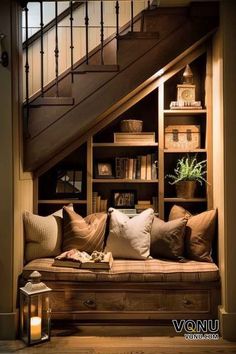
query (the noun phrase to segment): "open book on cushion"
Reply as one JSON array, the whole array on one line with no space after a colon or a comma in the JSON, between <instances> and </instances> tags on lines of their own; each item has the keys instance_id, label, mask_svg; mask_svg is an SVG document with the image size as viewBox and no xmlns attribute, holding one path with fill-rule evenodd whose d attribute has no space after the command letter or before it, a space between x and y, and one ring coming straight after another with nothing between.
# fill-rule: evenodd
<instances>
[{"instance_id":1,"label":"open book on cushion","mask_svg":"<svg viewBox=\"0 0 236 354\"><path fill-rule=\"evenodd\" d=\"M112 265L113 261L112 253L110 252L105 253L101 252L95 251L90 255L86 252L85 251L81 252L80 251L76 249L72 249L72 250L64 252L58 256L54 258L53 266L68 267L88 269L110 269Z\"/></svg>"}]
</instances>

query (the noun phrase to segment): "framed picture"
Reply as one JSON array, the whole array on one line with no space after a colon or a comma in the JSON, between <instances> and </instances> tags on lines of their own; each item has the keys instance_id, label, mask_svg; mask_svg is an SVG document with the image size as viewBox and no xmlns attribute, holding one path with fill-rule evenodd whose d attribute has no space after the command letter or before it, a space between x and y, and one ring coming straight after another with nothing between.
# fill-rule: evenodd
<instances>
[{"instance_id":1,"label":"framed picture","mask_svg":"<svg viewBox=\"0 0 236 354\"><path fill-rule=\"evenodd\" d=\"M136 199L136 191L134 190L115 190L113 191L112 192L112 203L115 208L133 208L135 207Z\"/></svg>"},{"instance_id":2,"label":"framed picture","mask_svg":"<svg viewBox=\"0 0 236 354\"><path fill-rule=\"evenodd\" d=\"M67 169L69 170L61 170L57 171L56 196L57 195L62 197L64 196L65 197L76 196L82 192L82 171L80 170L71 170Z\"/></svg>"},{"instance_id":3,"label":"framed picture","mask_svg":"<svg viewBox=\"0 0 236 354\"><path fill-rule=\"evenodd\" d=\"M99 161L95 163L95 178L114 178L113 171L112 163L111 162Z\"/></svg>"}]
</instances>

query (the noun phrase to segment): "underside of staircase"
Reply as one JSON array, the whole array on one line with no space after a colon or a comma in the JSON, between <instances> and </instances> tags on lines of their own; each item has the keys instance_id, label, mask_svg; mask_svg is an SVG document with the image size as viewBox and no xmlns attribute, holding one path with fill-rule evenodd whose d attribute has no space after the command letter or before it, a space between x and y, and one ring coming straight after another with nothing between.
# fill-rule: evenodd
<instances>
[{"instance_id":1,"label":"underside of staircase","mask_svg":"<svg viewBox=\"0 0 236 354\"><path fill-rule=\"evenodd\" d=\"M135 25L140 27L140 32L129 33L126 27L120 34L118 43L117 64L113 62L116 43L115 36L106 41L104 49L105 59L105 65L99 65L100 51L99 47L90 54L88 66L82 60L76 65L72 84L70 70L60 76L59 81L60 99L55 98L55 83L52 83L45 88L45 96L42 100L39 95L35 95L30 101L28 123L28 132L24 142L24 162L25 170L34 172L38 175L54 165L84 142L91 133L95 133L98 127L104 126L113 119L117 118L125 104L140 91L149 85L166 70L168 70L187 53L191 52L210 37L217 27L218 23L218 3L210 2L208 3L192 3L189 7L173 8L159 8L143 11L137 20Z\"/></svg>"}]
</instances>

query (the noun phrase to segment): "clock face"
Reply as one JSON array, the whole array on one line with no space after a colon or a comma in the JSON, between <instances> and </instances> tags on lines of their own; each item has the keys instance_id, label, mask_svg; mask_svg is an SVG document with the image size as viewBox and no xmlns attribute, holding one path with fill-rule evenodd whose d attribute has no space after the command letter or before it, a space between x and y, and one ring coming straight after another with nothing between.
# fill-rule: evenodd
<instances>
[{"instance_id":1,"label":"clock face","mask_svg":"<svg viewBox=\"0 0 236 354\"><path fill-rule=\"evenodd\" d=\"M186 89L182 91L181 96L183 100L187 101L191 101L195 98L194 97L192 90L188 89Z\"/></svg>"}]
</instances>

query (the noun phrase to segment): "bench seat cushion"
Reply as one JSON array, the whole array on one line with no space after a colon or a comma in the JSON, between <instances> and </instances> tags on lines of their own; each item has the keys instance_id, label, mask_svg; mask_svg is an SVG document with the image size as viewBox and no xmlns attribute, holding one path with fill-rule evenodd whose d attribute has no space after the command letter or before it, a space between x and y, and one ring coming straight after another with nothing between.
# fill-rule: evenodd
<instances>
[{"instance_id":1,"label":"bench seat cushion","mask_svg":"<svg viewBox=\"0 0 236 354\"><path fill-rule=\"evenodd\" d=\"M107 281L118 282L193 282L202 282L215 281L219 279L219 270L216 264L212 263L193 261L188 261L185 263L181 263L173 261L168 261L156 259L145 260L114 260L112 267L109 271L105 270L91 270L61 267L52 267L53 259L51 258L41 258L30 262L23 268L23 278L28 279L31 272L35 270L39 271L42 275L42 281L60 281L91 282Z\"/></svg>"}]
</instances>

